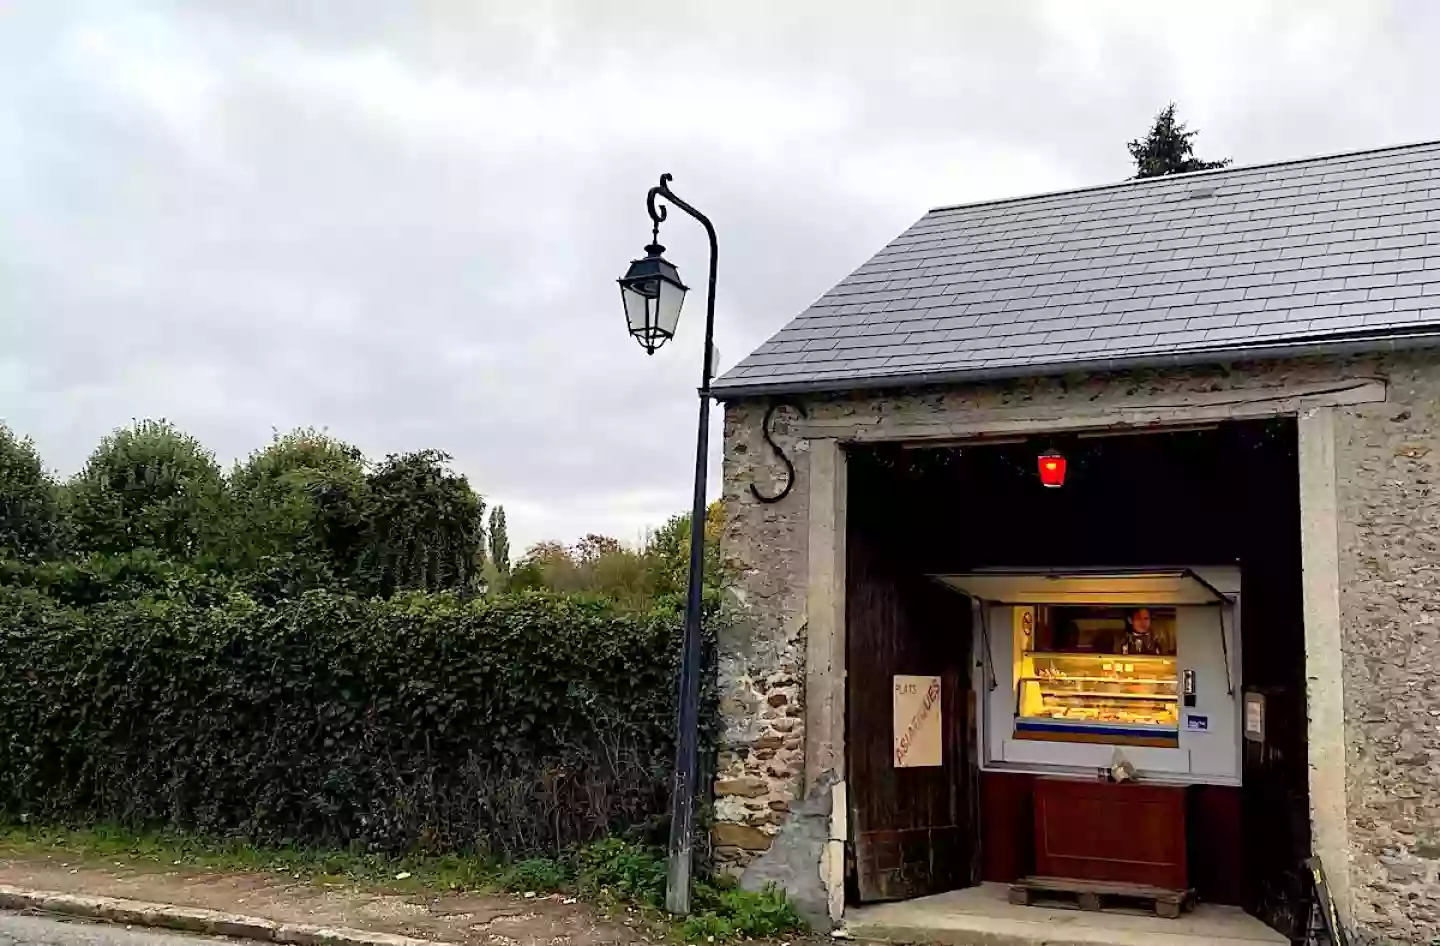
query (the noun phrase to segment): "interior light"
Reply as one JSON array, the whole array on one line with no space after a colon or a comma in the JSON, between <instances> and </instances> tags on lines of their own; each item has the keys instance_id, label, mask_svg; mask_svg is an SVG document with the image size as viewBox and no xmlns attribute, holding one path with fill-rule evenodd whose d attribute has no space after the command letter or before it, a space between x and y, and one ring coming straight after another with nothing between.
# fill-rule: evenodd
<instances>
[{"instance_id":1,"label":"interior light","mask_svg":"<svg viewBox=\"0 0 1440 946\"><path fill-rule=\"evenodd\" d=\"M1041 482L1046 488L1057 488L1063 486L1065 481L1067 466L1065 457L1057 451L1048 451L1038 456L1038 469Z\"/></svg>"}]
</instances>

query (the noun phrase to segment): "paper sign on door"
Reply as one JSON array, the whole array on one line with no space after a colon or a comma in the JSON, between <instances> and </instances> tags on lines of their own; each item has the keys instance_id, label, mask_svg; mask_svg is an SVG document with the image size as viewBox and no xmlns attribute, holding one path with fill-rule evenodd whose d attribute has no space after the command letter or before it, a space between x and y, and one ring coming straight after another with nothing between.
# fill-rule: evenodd
<instances>
[{"instance_id":1,"label":"paper sign on door","mask_svg":"<svg viewBox=\"0 0 1440 946\"><path fill-rule=\"evenodd\" d=\"M894 679L893 713L894 729L894 751L893 758L895 767L925 767L942 765L941 680L940 676L896 675Z\"/></svg>"}]
</instances>

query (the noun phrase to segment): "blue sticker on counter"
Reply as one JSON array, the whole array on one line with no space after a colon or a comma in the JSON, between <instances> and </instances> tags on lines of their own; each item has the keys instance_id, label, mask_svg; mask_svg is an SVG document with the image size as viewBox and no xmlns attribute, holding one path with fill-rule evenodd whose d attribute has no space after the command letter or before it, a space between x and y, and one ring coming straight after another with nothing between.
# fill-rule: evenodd
<instances>
[{"instance_id":1,"label":"blue sticker on counter","mask_svg":"<svg viewBox=\"0 0 1440 946\"><path fill-rule=\"evenodd\" d=\"M1186 722L1186 730L1192 732L1209 732L1209 726L1208 715L1187 715Z\"/></svg>"}]
</instances>

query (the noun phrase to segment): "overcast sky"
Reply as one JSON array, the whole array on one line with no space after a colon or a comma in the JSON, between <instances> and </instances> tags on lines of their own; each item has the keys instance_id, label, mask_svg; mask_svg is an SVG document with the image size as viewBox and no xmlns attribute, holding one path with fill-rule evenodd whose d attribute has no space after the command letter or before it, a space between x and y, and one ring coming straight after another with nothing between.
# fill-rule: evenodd
<instances>
[{"instance_id":1,"label":"overcast sky","mask_svg":"<svg viewBox=\"0 0 1440 946\"><path fill-rule=\"evenodd\" d=\"M59 474L73 474L103 433L136 417L167 417L204 441L226 465L295 425L321 426L376 456L431 446L449 451L480 493L507 506L514 545L603 531L629 541L688 503L703 297L693 292L676 342L649 359L625 333L614 280L649 237L643 197L661 172L714 219L722 240L717 342L728 367L932 206L1114 181L1130 174L1125 145L1169 99L1201 134L1199 155L1252 163L1440 137L1440 5L1426 0L1330 2L962 2L507 0L190 0L179 2L0 0L0 419L34 438ZM706 260L700 228L676 215L661 233L686 281L703 288Z\"/></svg>"}]
</instances>

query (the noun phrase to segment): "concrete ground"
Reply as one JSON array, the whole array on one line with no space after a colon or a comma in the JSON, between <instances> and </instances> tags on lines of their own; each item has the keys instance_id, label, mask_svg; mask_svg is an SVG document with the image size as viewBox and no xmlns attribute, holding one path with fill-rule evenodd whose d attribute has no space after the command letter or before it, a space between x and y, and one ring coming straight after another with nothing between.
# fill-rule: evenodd
<instances>
[{"instance_id":1,"label":"concrete ground","mask_svg":"<svg viewBox=\"0 0 1440 946\"><path fill-rule=\"evenodd\" d=\"M845 930L852 939L878 942L948 946L1158 946L1286 946L1288 939L1237 908L1203 904L1178 919L1165 919L1136 912L1091 912L1042 906L1020 906L1009 903L1005 884L985 885L909 901L846 909Z\"/></svg>"},{"instance_id":2,"label":"concrete ground","mask_svg":"<svg viewBox=\"0 0 1440 946\"><path fill-rule=\"evenodd\" d=\"M0 946L225 946L226 942L232 946L240 941L218 939L146 929L134 929L121 926L73 921L44 916L24 915L0 911Z\"/></svg>"},{"instance_id":3,"label":"concrete ground","mask_svg":"<svg viewBox=\"0 0 1440 946\"><path fill-rule=\"evenodd\" d=\"M173 869L122 862L100 865L53 855L16 856L0 853L0 885L208 909L288 923L351 928L470 946L646 946L658 942L635 917L606 917L591 906L558 896L527 898L507 895L368 892L352 886L304 883L282 873L231 873Z\"/></svg>"}]
</instances>

